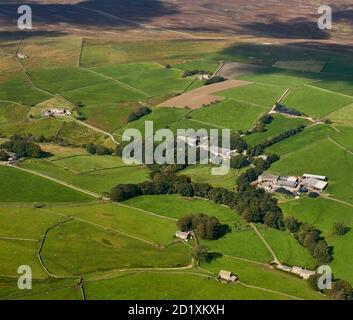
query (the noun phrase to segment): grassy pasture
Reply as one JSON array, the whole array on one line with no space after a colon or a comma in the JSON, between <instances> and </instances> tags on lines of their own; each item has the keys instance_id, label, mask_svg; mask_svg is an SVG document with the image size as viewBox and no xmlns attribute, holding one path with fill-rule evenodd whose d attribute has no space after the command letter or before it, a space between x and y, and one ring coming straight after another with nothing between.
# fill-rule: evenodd
<instances>
[{"instance_id":1,"label":"grassy pasture","mask_svg":"<svg viewBox=\"0 0 353 320\"><path fill-rule=\"evenodd\" d=\"M76 173L67 168L57 165L53 162L43 159L29 159L21 163L21 166L46 174L50 176L74 185L88 190L102 194L102 193L109 192L111 188L121 183L138 183L149 179L149 170L141 166L129 166L131 167L123 166L111 169L109 167L102 170L88 172L84 174Z\"/></svg>"},{"instance_id":2,"label":"grassy pasture","mask_svg":"<svg viewBox=\"0 0 353 320\"><path fill-rule=\"evenodd\" d=\"M268 110L264 107L260 107L230 99L226 99L216 104L193 111L190 115L193 119L208 122L231 129L235 131L242 130L247 130L251 128L259 117Z\"/></svg>"},{"instance_id":3,"label":"grassy pasture","mask_svg":"<svg viewBox=\"0 0 353 320\"><path fill-rule=\"evenodd\" d=\"M1 257L0 274L10 276L18 276L17 269L22 265L27 265L31 266L33 279L43 279L47 278L47 275L40 265L37 255L38 248L39 242L28 241L12 240L4 240L0 239L0 253Z\"/></svg>"},{"instance_id":4,"label":"grassy pasture","mask_svg":"<svg viewBox=\"0 0 353 320\"><path fill-rule=\"evenodd\" d=\"M14 134L27 134L31 133L32 135L37 137L42 135L47 138L51 137L56 136L61 127L63 122L53 118L40 118L42 119L30 120L25 120L27 121L0 124L0 132L4 135L8 137L12 136Z\"/></svg>"},{"instance_id":5,"label":"grassy pasture","mask_svg":"<svg viewBox=\"0 0 353 320\"><path fill-rule=\"evenodd\" d=\"M140 300L150 299L165 300L202 300L206 299L227 300L245 300L249 299L258 300L266 299L271 300L283 299L283 296L245 287L238 284L231 284L225 285L213 279L208 279L208 276L204 274L194 274L185 272L184 274L168 272L163 273L157 272L143 272L138 273L125 273L120 276L113 279L105 279L97 281L88 281L86 287L87 300L125 299ZM149 290L144 290L147 286Z\"/></svg>"},{"instance_id":6,"label":"grassy pasture","mask_svg":"<svg viewBox=\"0 0 353 320\"><path fill-rule=\"evenodd\" d=\"M50 278L43 280L39 280L33 279L32 284L32 290L22 290L18 289L17 282L18 278L12 278L0 277L0 299L15 300L19 299L20 300L24 299L37 300L47 299L50 300L58 300L56 299L69 300L82 299L82 297L80 289L74 288L77 281L76 279L56 279Z\"/></svg>"},{"instance_id":7,"label":"grassy pasture","mask_svg":"<svg viewBox=\"0 0 353 320\"><path fill-rule=\"evenodd\" d=\"M284 88L273 86L261 84L249 84L251 85L243 86L238 88L230 89L217 93L219 95L234 99L236 100L250 103L270 109L274 104L281 96L284 92Z\"/></svg>"},{"instance_id":8,"label":"grassy pasture","mask_svg":"<svg viewBox=\"0 0 353 320\"><path fill-rule=\"evenodd\" d=\"M164 249L115 233L103 230L94 226L88 225L81 222L74 221L65 224L51 231L48 235L43 250L43 259L48 269L57 274L64 275L79 275L83 273L120 268L167 267L172 267L188 265L190 262L189 248L182 244L176 244Z\"/></svg>"},{"instance_id":9,"label":"grassy pasture","mask_svg":"<svg viewBox=\"0 0 353 320\"><path fill-rule=\"evenodd\" d=\"M317 262L310 254L307 249L301 246L295 238L286 231L281 231L274 229L265 227L261 225L256 226L274 251L279 260L283 263L287 265L292 265L301 266L306 268L312 270L317 266Z\"/></svg>"},{"instance_id":10,"label":"grassy pasture","mask_svg":"<svg viewBox=\"0 0 353 320\"><path fill-rule=\"evenodd\" d=\"M125 41L113 41L90 39L85 40L82 55L81 64L88 67L119 63L130 63L152 61L157 61L164 65L168 63L181 63L186 60L203 59L230 45L228 40L210 40L202 41L190 39L191 40L159 40Z\"/></svg>"},{"instance_id":11,"label":"grassy pasture","mask_svg":"<svg viewBox=\"0 0 353 320\"><path fill-rule=\"evenodd\" d=\"M106 81L106 79L95 74L89 71L79 68L60 68L56 69L36 69L30 72L31 79L39 88L44 89L52 93L62 93L66 91L74 90L79 88L88 87L98 83Z\"/></svg>"},{"instance_id":12,"label":"grassy pasture","mask_svg":"<svg viewBox=\"0 0 353 320\"><path fill-rule=\"evenodd\" d=\"M250 226L242 226L239 231L233 224L229 224L231 231L218 240L209 241L205 240L202 240L201 243L209 247L211 252L221 253L222 254L239 258L252 260L257 262L266 263L272 261L272 257L268 250L264 244L258 236Z\"/></svg>"},{"instance_id":13,"label":"grassy pasture","mask_svg":"<svg viewBox=\"0 0 353 320\"><path fill-rule=\"evenodd\" d=\"M266 152L270 154L272 153L276 153L281 156L292 153L292 152L296 152L304 147L317 143L320 140L328 138L326 137L337 133L331 126L325 125L318 125L306 129L302 132L296 135L282 141L273 145L266 149Z\"/></svg>"},{"instance_id":14,"label":"grassy pasture","mask_svg":"<svg viewBox=\"0 0 353 320\"><path fill-rule=\"evenodd\" d=\"M353 179L352 165L353 155L335 145L333 142L328 139L322 139L316 143L306 146L296 152L291 153L284 157L279 161L273 164L269 171L275 173L279 173L283 175L301 175L304 173L313 173L327 176L329 180L329 184L326 192L336 198L352 203L352 197L353 187L352 183Z\"/></svg>"},{"instance_id":15,"label":"grassy pasture","mask_svg":"<svg viewBox=\"0 0 353 320\"><path fill-rule=\"evenodd\" d=\"M302 86L304 87L297 88L293 90L287 95L283 101L283 104L291 108L301 111L310 116L320 118L353 102L353 98L346 97L335 93L327 92L315 87L310 86Z\"/></svg>"},{"instance_id":16,"label":"grassy pasture","mask_svg":"<svg viewBox=\"0 0 353 320\"><path fill-rule=\"evenodd\" d=\"M353 249L352 251L353 235L352 230L343 236L338 236L333 233L333 228L335 223L339 222L349 227L353 228L353 211L352 207L326 199L314 199L305 198L298 201L291 201L280 205L281 206L285 214L297 217L300 221L310 223L323 232L323 235L331 246L333 246L334 259L331 263L335 277L344 279L353 283L353 274L352 269L348 267L353 264Z\"/></svg>"},{"instance_id":17,"label":"grassy pasture","mask_svg":"<svg viewBox=\"0 0 353 320\"><path fill-rule=\"evenodd\" d=\"M353 128L351 127L339 126L335 127L339 130L339 133L335 133L331 138L339 144L345 148L346 148L352 152L353 152Z\"/></svg>"},{"instance_id":18,"label":"grassy pasture","mask_svg":"<svg viewBox=\"0 0 353 320\"><path fill-rule=\"evenodd\" d=\"M44 233L46 229L55 224L61 219L59 216L51 215L40 210L32 207L16 207L4 206L0 208L0 216L1 220L0 233L1 237L8 237L34 239L39 239Z\"/></svg>"},{"instance_id":19,"label":"grassy pasture","mask_svg":"<svg viewBox=\"0 0 353 320\"><path fill-rule=\"evenodd\" d=\"M353 104L351 104L339 109L328 115L328 118L337 123L350 126L353 126Z\"/></svg>"},{"instance_id":20,"label":"grassy pasture","mask_svg":"<svg viewBox=\"0 0 353 320\"><path fill-rule=\"evenodd\" d=\"M190 60L174 65L173 67L177 69L184 70L199 70L211 72L215 72L219 67L220 65L218 62L210 60Z\"/></svg>"},{"instance_id":21,"label":"grassy pasture","mask_svg":"<svg viewBox=\"0 0 353 320\"><path fill-rule=\"evenodd\" d=\"M175 232L177 229L176 222L172 220L142 212L133 208L129 208L118 204L96 204L98 205L55 207L49 208L50 211L56 212L81 219L98 224L105 228L119 230L128 234L139 237L148 241L151 241L157 244L167 245L172 243Z\"/></svg>"},{"instance_id":22,"label":"grassy pasture","mask_svg":"<svg viewBox=\"0 0 353 320\"><path fill-rule=\"evenodd\" d=\"M280 61L277 61L274 66L280 68L291 70L305 71L314 72L320 72L323 68L323 63L319 61L312 60L302 61L289 61L284 60Z\"/></svg>"},{"instance_id":23,"label":"grassy pasture","mask_svg":"<svg viewBox=\"0 0 353 320\"><path fill-rule=\"evenodd\" d=\"M266 131L262 132L254 133L245 137L246 142L251 145L255 145L267 140L280 134L288 130L296 128L300 125L308 125L309 121L304 119L296 118L288 118L284 116L278 115L273 115L273 119L272 123L266 126Z\"/></svg>"},{"instance_id":24,"label":"grassy pasture","mask_svg":"<svg viewBox=\"0 0 353 320\"><path fill-rule=\"evenodd\" d=\"M303 84L312 82L316 78L310 77L310 73L293 72L279 69L275 68L270 68L268 69L261 70L253 74L245 75L239 78L240 79L249 81L261 84L269 84L280 87L284 89L297 87L303 85Z\"/></svg>"},{"instance_id":25,"label":"grassy pasture","mask_svg":"<svg viewBox=\"0 0 353 320\"><path fill-rule=\"evenodd\" d=\"M20 203L29 203L38 202L42 203L75 202L83 202L91 200L93 199L89 196L74 190L65 187L61 185L35 175L12 168L0 166L0 184L1 188L0 198L0 202L7 203L13 202Z\"/></svg>"},{"instance_id":26,"label":"grassy pasture","mask_svg":"<svg viewBox=\"0 0 353 320\"><path fill-rule=\"evenodd\" d=\"M49 37L41 36L39 37L28 37L23 40L21 44L20 50L28 56L28 59L24 59L21 61L27 69L33 70L41 68L45 69L69 67L77 67L81 43L81 37L71 36Z\"/></svg>"},{"instance_id":27,"label":"grassy pasture","mask_svg":"<svg viewBox=\"0 0 353 320\"><path fill-rule=\"evenodd\" d=\"M352 96L353 98L353 77L351 78L334 78L326 77L326 79L325 80L313 83L314 86L324 89L347 95Z\"/></svg>"},{"instance_id":28,"label":"grassy pasture","mask_svg":"<svg viewBox=\"0 0 353 320\"><path fill-rule=\"evenodd\" d=\"M27 115L29 111L29 107L24 106L20 104L7 102L1 102L0 100L0 124L4 123L25 121L27 119Z\"/></svg>"},{"instance_id":29,"label":"grassy pasture","mask_svg":"<svg viewBox=\"0 0 353 320\"><path fill-rule=\"evenodd\" d=\"M326 63L322 71L322 73L329 74L344 76L353 76L353 66L350 62L350 64L346 63Z\"/></svg>"},{"instance_id":30,"label":"grassy pasture","mask_svg":"<svg viewBox=\"0 0 353 320\"><path fill-rule=\"evenodd\" d=\"M235 183L236 178L244 171L242 170L237 170L231 168L228 174L224 176L216 176L212 175L211 170L214 167L211 165L191 165L179 173L184 174L191 178L193 182L204 183L208 183L215 187L223 187L228 189L234 191L236 186Z\"/></svg>"},{"instance_id":31,"label":"grassy pasture","mask_svg":"<svg viewBox=\"0 0 353 320\"><path fill-rule=\"evenodd\" d=\"M39 102L47 99L51 96L38 90L31 85L24 75L19 74L9 80L2 83L0 87L0 100L6 100L23 104L28 105L33 105Z\"/></svg>"},{"instance_id":32,"label":"grassy pasture","mask_svg":"<svg viewBox=\"0 0 353 320\"><path fill-rule=\"evenodd\" d=\"M176 219L178 219L188 214L193 214L204 213L210 216L214 216L223 222L238 221L239 217L230 209L206 200L190 198L186 198L176 195L146 195L126 200L124 204L134 207L147 210L160 215Z\"/></svg>"}]
</instances>

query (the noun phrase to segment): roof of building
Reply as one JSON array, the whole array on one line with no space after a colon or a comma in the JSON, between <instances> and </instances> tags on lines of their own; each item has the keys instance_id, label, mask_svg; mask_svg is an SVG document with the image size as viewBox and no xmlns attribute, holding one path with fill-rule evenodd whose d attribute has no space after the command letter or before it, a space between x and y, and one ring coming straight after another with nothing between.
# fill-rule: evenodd
<instances>
[{"instance_id":1,"label":"roof of building","mask_svg":"<svg viewBox=\"0 0 353 320\"><path fill-rule=\"evenodd\" d=\"M183 239L188 239L190 235L190 232L176 231L175 236L180 238Z\"/></svg>"},{"instance_id":2,"label":"roof of building","mask_svg":"<svg viewBox=\"0 0 353 320\"><path fill-rule=\"evenodd\" d=\"M280 176L276 175L264 173L265 174L260 175L259 178L260 180L265 181L278 181L279 177Z\"/></svg>"},{"instance_id":3,"label":"roof of building","mask_svg":"<svg viewBox=\"0 0 353 320\"><path fill-rule=\"evenodd\" d=\"M327 177L325 176L320 175L308 174L306 173L302 176L305 178L314 178L320 180L327 180Z\"/></svg>"},{"instance_id":4,"label":"roof of building","mask_svg":"<svg viewBox=\"0 0 353 320\"><path fill-rule=\"evenodd\" d=\"M234 281L238 279L238 277L233 274L233 273L229 271L221 270L219 273L219 277L222 279L229 281Z\"/></svg>"},{"instance_id":5,"label":"roof of building","mask_svg":"<svg viewBox=\"0 0 353 320\"><path fill-rule=\"evenodd\" d=\"M303 185L309 188L312 188L320 190L324 190L328 184L327 182L313 178L307 178L302 181L302 185Z\"/></svg>"}]
</instances>

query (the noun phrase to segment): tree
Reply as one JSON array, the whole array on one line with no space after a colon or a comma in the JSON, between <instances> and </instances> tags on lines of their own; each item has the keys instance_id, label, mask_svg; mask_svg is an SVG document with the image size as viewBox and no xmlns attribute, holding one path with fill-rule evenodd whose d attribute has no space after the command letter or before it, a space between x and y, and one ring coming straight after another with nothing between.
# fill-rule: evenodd
<instances>
[{"instance_id":1,"label":"tree","mask_svg":"<svg viewBox=\"0 0 353 320\"><path fill-rule=\"evenodd\" d=\"M350 227L345 226L343 223L335 223L334 226L334 232L332 232L336 235L342 236L349 232L350 231Z\"/></svg>"},{"instance_id":2,"label":"tree","mask_svg":"<svg viewBox=\"0 0 353 320\"><path fill-rule=\"evenodd\" d=\"M239 155L231 157L230 162L230 167L235 169L239 169L245 167L249 165L249 163L246 156L242 155Z\"/></svg>"},{"instance_id":3,"label":"tree","mask_svg":"<svg viewBox=\"0 0 353 320\"><path fill-rule=\"evenodd\" d=\"M184 216L180 218L177 222L177 225L180 230L185 232L188 231L192 230L193 226L192 225L192 221L193 215L189 214L189 215Z\"/></svg>"},{"instance_id":4,"label":"tree","mask_svg":"<svg viewBox=\"0 0 353 320\"><path fill-rule=\"evenodd\" d=\"M119 202L127 200L134 197L142 195L141 191L137 185L133 184L121 184L111 189L110 196L110 198L114 201Z\"/></svg>"},{"instance_id":5,"label":"tree","mask_svg":"<svg viewBox=\"0 0 353 320\"><path fill-rule=\"evenodd\" d=\"M332 259L331 250L325 240L322 240L318 241L314 249L313 253L313 257L317 259L318 262L322 264L329 263Z\"/></svg>"},{"instance_id":6,"label":"tree","mask_svg":"<svg viewBox=\"0 0 353 320\"><path fill-rule=\"evenodd\" d=\"M330 290L326 290L325 293L326 293L334 300L352 300L352 287L349 282L342 280L337 280L332 283L332 289Z\"/></svg>"},{"instance_id":7,"label":"tree","mask_svg":"<svg viewBox=\"0 0 353 320\"><path fill-rule=\"evenodd\" d=\"M209 248L206 246L201 245L197 245L193 248L192 253L192 257L199 263L201 263L206 262L209 254Z\"/></svg>"},{"instance_id":8,"label":"tree","mask_svg":"<svg viewBox=\"0 0 353 320\"><path fill-rule=\"evenodd\" d=\"M308 282L309 286L315 291L320 291L319 287L318 286L318 282L319 278L323 275L319 274L314 274L309 277Z\"/></svg>"},{"instance_id":9,"label":"tree","mask_svg":"<svg viewBox=\"0 0 353 320\"><path fill-rule=\"evenodd\" d=\"M301 223L293 217L291 216L289 216L285 219L284 224L285 222L285 226L290 233L296 233L299 229L301 225Z\"/></svg>"},{"instance_id":10,"label":"tree","mask_svg":"<svg viewBox=\"0 0 353 320\"><path fill-rule=\"evenodd\" d=\"M97 155L111 155L113 152L113 150L109 148L102 146L98 146L97 145L96 150Z\"/></svg>"},{"instance_id":11,"label":"tree","mask_svg":"<svg viewBox=\"0 0 353 320\"><path fill-rule=\"evenodd\" d=\"M9 159L9 155L7 154L5 150L0 150L0 161L7 161Z\"/></svg>"},{"instance_id":12,"label":"tree","mask_svg":"<svg viewBox=\"0 0 353 320\"><path fill-rule=\"evenodd\" d=\"M96 154L97 150L96 152L96 146L92 143L91 142L87 144L86 147L86 151L91 154Z\"/></svg>"}]
</instances>

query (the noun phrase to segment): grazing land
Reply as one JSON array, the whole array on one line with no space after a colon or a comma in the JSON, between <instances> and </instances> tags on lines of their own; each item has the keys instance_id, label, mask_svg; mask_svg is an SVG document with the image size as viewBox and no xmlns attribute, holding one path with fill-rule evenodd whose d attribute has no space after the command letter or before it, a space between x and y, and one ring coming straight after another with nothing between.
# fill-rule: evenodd
<instances>
[{"instance_id":1,"label":"grazing land","mask_svg":"<svg viewBox=\"0 0 353 320\"><path fill-rule=\"evenodd\" d=\"M317 1L239 0L210 1L111 1L34 1L33 31L19 32L15 25L17 5L12 0L0 3L0 145L0 299L21 300L161 299L166 300L319 300L332 298L331 291L320 293L313 290L307 281L294 274L276 269L275 263L315 270L322 264L331 265L335 277L353 285L353 199L353 49L351 0L335 0L335 28L329 33L317 29ZM232 155L232 167L226 176L212 176L212 163L180 166L149 164L126 165L121 156L125 129L138 129L145 137L145 121L153 121L154 130L169 129L175 134L178 129L231 129L233 150L218 150ZM327 188L317 193L265 194L256 190L253 181L265 173L300 177L305 173L327 176ZM323 263L307 245L312 239L300 243L284 221L290 216L317 229L333 253ZM33 290L20 290L17 286L19 265L30 265L33 276ZM191 214L203 214L213 218L197 225L196 217L186 229L179 220ZM240 279L226 284L218 279L221 270L230 271ZM225 81L208 85L205 79L217 76L225 77ZM180 231L190 230L191 239L183 241ZM274 108L275 103L281 104L286 113ZM306 127L301 131L292 133L300 126Z\"/></svg>"}]
</instances>

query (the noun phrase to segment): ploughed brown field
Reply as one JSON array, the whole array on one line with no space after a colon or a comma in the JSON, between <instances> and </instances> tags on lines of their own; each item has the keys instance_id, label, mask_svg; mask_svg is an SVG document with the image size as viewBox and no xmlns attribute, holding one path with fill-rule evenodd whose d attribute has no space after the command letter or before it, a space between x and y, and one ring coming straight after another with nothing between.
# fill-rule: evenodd
<instances>
[{"instance_id":1,"label":"ploughed brown field","mask_svg":"<svg viewBox=\"0 0 353 320\"><path fill-rule=\"evenodd\" d=\"M243 75L255 72L263 68L260 66L253 65L234 62L226 62L220 69L216 74L225 78L234 78L239 77Z\"/></svg>"},{"instance_id":2,"label":"ploughed brown field","mask_svg":"<svg viewBox=\"0 0 353 320\"><path fill-rule=\"evenodd\" d=\"M246 85L251 84L251 82L239 80L228 80L226 81L209 85L198 88L191 91L172 98L160 104L159 107L167 107L184 108L197 109L201 108L206 105L224 100L226 98L224 97L211 94L218 92L229 89Z\"/></svg>"}]
</instances>

